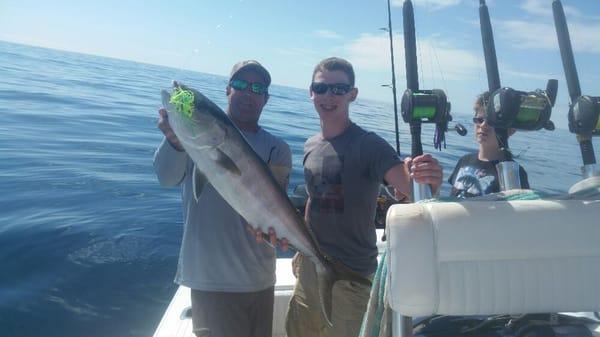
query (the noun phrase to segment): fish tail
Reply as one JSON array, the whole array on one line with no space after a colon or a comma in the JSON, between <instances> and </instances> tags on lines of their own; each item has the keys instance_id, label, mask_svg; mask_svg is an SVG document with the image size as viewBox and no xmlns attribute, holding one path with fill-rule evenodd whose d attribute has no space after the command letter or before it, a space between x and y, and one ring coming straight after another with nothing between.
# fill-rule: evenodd
<instances>
[{"instance_id":1,"label":"fish tail","mask_svg":"<svg viewBox=\"0 0 600 337\"><path fill-rule=\"evenodd\" d=\"M323 263L315 264L317 280L317 286L321 310L327 323L330 327L333 326L332 319L332 292L334 280L334 275L333 271L331 267Z\"/></svg>"}]
</instances>

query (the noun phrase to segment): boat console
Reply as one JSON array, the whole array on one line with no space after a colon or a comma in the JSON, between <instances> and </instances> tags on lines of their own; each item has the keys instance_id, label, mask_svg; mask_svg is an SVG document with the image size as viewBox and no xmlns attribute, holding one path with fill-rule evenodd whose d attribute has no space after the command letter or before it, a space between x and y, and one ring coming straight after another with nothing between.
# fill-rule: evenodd
<instances>
[{"instance_id":1,"label":"boat console","mask_svg":"<svg viewBox=\"0 0 600 337\"><path fill-rule=\"evenodd\" d=\"M388 250L388 300L392 311L394 336L406 336L406 331L412 332L412 326L401 335L403 318L438 315L516 315L536 313L581 312L596 312L600 310L600 228L600 201L568 200L520 200L516 201L476 201L393 205L388 212L386 233Z\"/></svg>"}]
</instances>

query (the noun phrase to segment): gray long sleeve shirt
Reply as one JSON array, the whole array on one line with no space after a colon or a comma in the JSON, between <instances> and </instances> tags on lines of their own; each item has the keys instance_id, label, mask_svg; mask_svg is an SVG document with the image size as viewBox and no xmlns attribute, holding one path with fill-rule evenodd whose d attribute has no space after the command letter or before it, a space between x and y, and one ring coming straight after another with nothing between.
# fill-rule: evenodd
<instances>
[{"instance_id":1,"label":"gray long sleeve shirt","mask_svg":"<svg viewBox=\"0 0 600 337\"><path fill-rule=\"evenodd\" d=\"M250 292L262 290L275 285L275 253L273 248L265 244L257 244L254 236L250 234L241 216L234 210L229 205L209 183L205 185L196 202L193 196L193 186L192 175L195 165L186 153L175 150L165 139L155 152L154 165L159 182L164 186L182 185L183 216L184 230L175 282L197 290L229 292ZM291 169L291 152L289 146L282 140L261 129L256 133L243 132L249 143L257 153L278 175L278 180L285 180Z\"/></svg>"}]
</instances>

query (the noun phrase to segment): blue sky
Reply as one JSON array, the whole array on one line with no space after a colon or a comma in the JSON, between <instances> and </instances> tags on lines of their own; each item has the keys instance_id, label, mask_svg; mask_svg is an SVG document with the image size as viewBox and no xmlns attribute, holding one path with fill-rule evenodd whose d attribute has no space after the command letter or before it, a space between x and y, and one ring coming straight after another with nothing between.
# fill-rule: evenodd
<instances>
[{"instance_id":1,"label":"blue sky","mask_svg":"<svg viewBox=\"0 0 600 337\"><path fill-rule=\"evenodd\" d=\"M80 1L57 0L53 1L0 1L0 40L15 42L187 69L226 76L234 62L251 57L260 61L271 71L273 83L307 89L314 64L327 56L339 56L349 59L355 66L360 97L392 102L391 90L380 85L391 82L388 34L378 29L387 26L387 0L305 0L301 1L265 0L130 1L126 0ZM478 0L414 0L417 32L420 88L425 89L439 88L445 90L453 104L453 114L470 114L474 96L488 88L478 25ZM559 82L559 96L552 120L565 129L568 97L551 11L551 0L488 0L493 27L502 84L520 90L544 89L547 78L557 78ZM600 73L597 61L600 57L600 0L563 0L572 40L583 94L600 95ZM394 0L392 9L397 83L399 94L405 89L401 0Z\"/></svg>"}]
</instances>

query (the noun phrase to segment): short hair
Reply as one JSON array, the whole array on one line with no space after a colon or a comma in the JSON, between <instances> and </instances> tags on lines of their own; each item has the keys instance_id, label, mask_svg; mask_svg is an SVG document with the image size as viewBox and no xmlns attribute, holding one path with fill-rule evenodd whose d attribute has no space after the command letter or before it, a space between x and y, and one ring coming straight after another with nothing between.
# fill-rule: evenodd
<instances>
[{"instance_id":1,"label":"short hair","mask_svg":"<svg viewBox=\"0 0 600 337\"><path fill-rule=\"evenodd\" d=\"M486 91L479 95L478 95L474 105L475 111L474 110L475 115L477 114L477 110L480 108L483 108L485 112L485 109L489 101L490 97L490 92L488 91Z\"/></svg>"},{"instance_id":2,"label":"short hair","mask_svg":"<svg viewBox=\"0 0 600 337\"><path fill-rule=\"evenodd\" d=\"M317 72L330 71L342 71L348 76L351 86L354 87L355 83L355 76L353 68L350 62L344 59L336 57L330 57L321 61L314 69L311 80L312 81L317 73Z\"/></svg>"}]
</instances>

